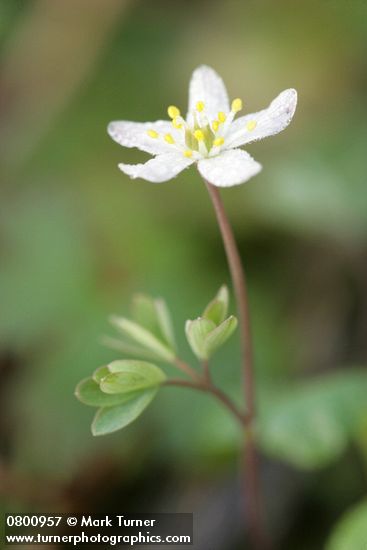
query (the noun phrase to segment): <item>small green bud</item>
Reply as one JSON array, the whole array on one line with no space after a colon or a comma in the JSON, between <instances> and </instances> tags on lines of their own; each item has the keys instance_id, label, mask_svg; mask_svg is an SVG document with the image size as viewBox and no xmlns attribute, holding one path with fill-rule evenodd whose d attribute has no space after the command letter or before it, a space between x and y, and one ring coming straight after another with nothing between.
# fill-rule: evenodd
<instances>
[{"instance_id":1,"label":"small green bud","mask_svg":"<svg viewBox=\"0 0 367 550\"><path fill-rule=\"evenodd\" d=\"M205 343L206 348L208 356L213 355L230 337L236 328L238 323L236 318L234 316L230 316L218 326L210 333L207 336Z\"/></svg>"},{"instance_id":2,"label":"small green bud","mask_svg":"<svg viewBox=\"0 0 367 550\"><path fill-rule=\"evenodd\" d=\"M185 329L188 341L195 355L201 360L208 360L227 340L231 336L237 325L237 319L233 316L231 316L217 326L210 319L201 318L191 321L187 321Z\"/></svg>"},{"instance_id":3,"label":"small green bud","mask_svg":"<svg viewBox=\"0 0 367 550\"><path fill-rule=\"evenodd\" d=\"M228 311L229 296L228 289L224 284L219 290L217 294L213 300L208 304L202 316L207 319L211 320L217 325L224 321L227 315Z\"/></svg>"},{"instance_id":4,"label":"small green bud","mask_svg":"<svg viewBox=\"0 0 367 550\"><path fill-rule=\"evenodd\" d=\"M185 329L187 339L194 353L199 359L204 360L208 359L208 356L205 342L208 334L215 329L215 323L211 320L201 317L195 320L189 320L186 322Z\"/></svg>"}]
</instances>

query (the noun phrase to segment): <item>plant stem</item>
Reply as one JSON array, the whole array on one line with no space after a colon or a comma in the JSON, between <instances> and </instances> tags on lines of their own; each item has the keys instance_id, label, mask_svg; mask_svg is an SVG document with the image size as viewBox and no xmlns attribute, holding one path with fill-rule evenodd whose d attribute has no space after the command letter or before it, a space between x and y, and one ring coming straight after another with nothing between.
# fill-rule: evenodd
<instances>
[{"instance_id":1,"label":"plant stem","mask_svg":"<svg viewBox=\"0 0 367 550\"><path fill-rule=\"evenodd\" d=\"M249 532L254 549L261 550L268 548L268 543L265 535L261 494L259 480L258 461L253 429L253 425L255 417L255 395L253 365L253 358L250 323L247 288L245 275L238 249L230 223L226 214L219 190L209 182L205 181L215 212L226 254L235 293L240 324L242 361L245 401L247 410L245 418L245 449L244 464L249 526Z\"/></svg>"},{"instance_id":2,"label":"plant stem","mask_svg":"<svg viewBox=\"0 0 367 550\"><path fill-rule=\"evenodd\" d=\"M174 365L183 372L189 376L189 377L198 382L201 382L201 377L199 373L189 365L179 358L177 356L175 359Z\"/></svg>"},{"instance_id":3,"label":"plant stem","mask_svg":"<svg viewBox=\"0 0 367 550\"><path fill-rule=\"evenodd\" d=\"M208 182L205 182L214 207L224 246L228 262L235 293L240 323L241 337L241 348L243 360L243 372L245 397L249 423L251 423L255 415L255 401L253 371L253 359L250 320L247 295L247 289L245 275L233 232L224 209L223 203L217 188Z\"/></svg>"},{"instance_id":4,"label":"plant stem","mask_svg":"<svg viewBox=\"0 0 367 550\"><path fill-rule=\"evenodd\" d=\"M164 382L163 385L168 386L174 386L185 387L212 394L232 413L241 424L243 426L245 426L246 419L242 412L238 410L236 406L224 392L210 382L204 379L200 382L182 379L169 379Z\"/></svg>"},{"instance_id":5,"label":"plant stem","mask_svg":"<svg viewBox=\"0 0 367 550\"><path fill-rule=\"evenodd\" d=\"M208 384L212 383L211 382L211 375L209 366L209 362L208 360L204 360L203 362L202 360L202 368L204 377Z\"/></svg>"}]
</instances>

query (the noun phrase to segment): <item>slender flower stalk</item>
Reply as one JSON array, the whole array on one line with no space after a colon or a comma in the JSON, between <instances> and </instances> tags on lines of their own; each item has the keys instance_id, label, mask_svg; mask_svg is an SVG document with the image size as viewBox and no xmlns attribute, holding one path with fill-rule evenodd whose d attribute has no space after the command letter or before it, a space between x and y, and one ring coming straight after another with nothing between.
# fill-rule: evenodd
<instances>
[{"instance_id":1,"label":"slender flower stalk","mask_svg":"<svg viewBox=\"0 0 367 550\"><path fill-rule=\"evenodd\" d=\"M255 402L253 372L253 358L252 343L246 279L241 260L231 226L227 217L221 197L218 189L206 181L206 186L213 204L217 220L220 230L227 258L236 298L240 322L241 338L241 345L243 361L243 371L245 398L249 423L251 423L255 414Z\"/></svg>"},{"instance_id":2,"label":"slender flower stalk","mask_svg":"<svg viewBox=\"0 0 367 550\"><path fill-rule=\"evenodd\" d=\"M219 190L210 183L205 181L215 212L223 242L231 275L236 298L240 325L243 376L246 410L244 426L245 432L244 466L250 534L255 548L261 550L268 547L263 525L264 518L259 478L257 451L253 431L253 425L256 411L255 406L255 393L251 331L247 287L245 274L232 229L225 211Z\"/></svg>"}]
</instances>

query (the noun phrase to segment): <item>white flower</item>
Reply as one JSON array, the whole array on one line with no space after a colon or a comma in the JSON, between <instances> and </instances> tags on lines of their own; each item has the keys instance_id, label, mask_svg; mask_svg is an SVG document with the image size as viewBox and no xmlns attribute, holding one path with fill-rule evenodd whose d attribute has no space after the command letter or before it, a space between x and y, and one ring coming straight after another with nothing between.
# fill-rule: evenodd
<instances>
[{"instance_id":1,"label":"white flower","mask_svg":"<svg viewBox=\"0 0 367 550\"><path fill-rule=\"evenodd\" d=\"M168 107L168 114L171 120L141 123L122 121L111 122L108 127L108 132L115 141L126 147L136 147L153 155L152 159L143 164L118 164L121 170L133 178L141 178L153 182L164 182L174 177L191 164L197 163L198 169L204 179L219 187L227 187L243 183L260 171L262 167L246 152L238 148L246 144L280 132L290 123L295 111L298 96L294 89L288 89L279 94L266 109L234 119L238 112L242 110L242 101L238 97L230 104L225 86L222 80L214 70L206 66L201 66L193 72L189 88L189 105L186 120L182 117L178 108L174 106Z\"/></svg>"}]
</instances>

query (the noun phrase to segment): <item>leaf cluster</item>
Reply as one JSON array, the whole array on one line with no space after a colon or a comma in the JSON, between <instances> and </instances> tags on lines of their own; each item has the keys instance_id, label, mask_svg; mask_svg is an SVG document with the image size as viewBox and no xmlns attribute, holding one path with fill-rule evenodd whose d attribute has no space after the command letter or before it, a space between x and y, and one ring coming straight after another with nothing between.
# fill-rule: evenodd
<instances>
[{"instance_id":1,"label":"leaf cluster","mask_svg":"<svg viewBox=\"0 0 367 550\"><path fill-rule=\"evenodd\" d=\"M110 320L117 331L119 337L105 337L104 342L128 358L114 361L107 365L99 368L92 376L81 381L76 388L75 395L84 404L99 408L92 423L92 435L104 435L123 428L135 420L153 400L159 389L166 381L166 374L155 362L177 366L179 362L172 321L166 303L161 299L156 299L143 295L134 296L132 307L132 319L120 316L112 316ZM200 360L207 359L224 344L236 328L237 322L234 316L227 317L229 296L227 288L223 286L205 309L203 315L194 321L186 321L186 332L189 343L194 353Z\"/></svg>"}]
</instances>

